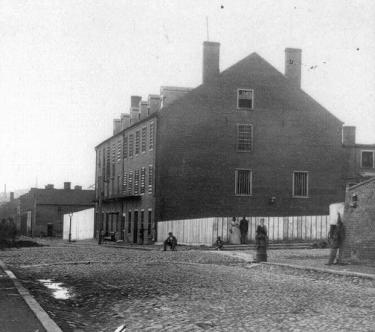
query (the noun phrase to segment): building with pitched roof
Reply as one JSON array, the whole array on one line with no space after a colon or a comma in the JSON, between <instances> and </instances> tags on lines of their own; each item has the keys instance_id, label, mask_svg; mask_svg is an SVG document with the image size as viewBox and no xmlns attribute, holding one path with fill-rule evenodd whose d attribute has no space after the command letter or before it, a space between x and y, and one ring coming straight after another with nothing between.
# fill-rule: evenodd
<instances>
[{"instance_id":1,"label":"building with pitched roof","mask_svg":"<svg viewBox=\"0 0 375 332\"><path fill-rule=\"evenodd\" d=\"M168 231L177 232L182 243L212 243L219 234L225 239L228 231L228 217L236 216L267 217L276 239L288 237L291 227L295 238L313 236L312 223L316 223L315 236L326 237L330 204L344 199L346 185L356 174L348 146L353 145L353 127L347 127L336 117L301 89L301 71L302 53L300 49L286 48L285 53L285 74L281 73L255 52L220 73L220 44L215 42L203 42L203 83L194 89L163 87L159 96L151 95L147 102L133 98L128 122L116 120L114 136L96 146L97 227L108 231L117 230L126 241L138 243L161 241ZM152 138L152 154L148 147Z\"/></svg>"},{"instance_id":2,"label":"building with pitched roof","mask_svg":"<svg viewBox=\"0 0 375 332\"><path fill-rule=\"evenodd\" d=\"M80 211L94 206L95 194L95 190L83 190L81 186L76 186L72 190L70 182L64 182L64 189L56 189L51 183L43 188L31 188L27 193L22 195L16 199L12 199L6 204L0 207L0 218L12 221L16 223L18 229L22 235L33 236L46 236L61 237L63 229L63 220L64 214Z\"/></svg>"}]
</instances>

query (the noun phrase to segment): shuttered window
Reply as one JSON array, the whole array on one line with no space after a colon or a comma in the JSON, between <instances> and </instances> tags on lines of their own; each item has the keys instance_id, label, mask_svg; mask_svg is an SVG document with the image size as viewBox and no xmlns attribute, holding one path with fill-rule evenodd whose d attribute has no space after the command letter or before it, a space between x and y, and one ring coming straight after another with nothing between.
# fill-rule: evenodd
<instances>
[{"instance_id":1,"label":"shuttered window","mask_svg":"<svg viewBox=\"0 0 375 332\"><path fill-rule=\"evenodd\" d=\"M147 127L143 127L142 129L141 146L141 152L146 152L147 140Z\"/></svg>"},{"instance_id":2,"label":"shuttered window","mask_svg":"<svg viewBox=\"0 0 375 332\"><path fill-rule=\"evenodd\" d=\"M141 168L140 181L140 193L143 194L145 193L145 184L146 178L145 180L146 175L146 171L145 167L143 167Z\"/></svg>"},{"instance_id":3,"label":"shuttered window","mask_svg":"<svg viewBox=\"0 0 375 332\"><path fill-rule=\"evenodd\" d=\"M117 145L117 162L120 162L121 160L121 152L122 148L121 144L121 140L118 140Z\"/></svg>"},{"instance_id":4,"label":"shuttered window","mask_svg":"<svg viewBox=\"0 0 375 332\"><path fill-rule=\"evenodd\" d=\"M128 194L128 175L125 171L123 174L123 188L122 188L123 190L122 191L124 195Z\"/></svg>"},{"instance_id":5,"label":"shuttered window","mask_svg":"<svg viewBox=\"0 0 375 332\"><path fill-rule=\"evenodd\" d=\"M134 135L132 134L130 135L129 136L129 157L133 157L134 153Z\"/></svg>"},{"instance_id":6,"label":"shuttered window","mask_svg":"<svg viewBox=\"0 0 375 332\"><path fill-rule=\"evenodd\" d=\"M152 150L154 146L154 122L150 122L149 131L149 150Z\"/></svg>"},{"instance_id":7,"label":"shuttered window","mask_svg":"<svg viewBox=\"0 0 375 332\"><path fill-rule=\"evenodd\" d=\"M140 130L136 131L135 147L135 155L138 155L140 151L140 131L138 131Z\"/></svg>"},{"instance_id":8,"label":"shuttered window","mask_svg":"<svg viewBox=\"0 0 375 332\"><path fill-rule=\"evenodd\" d=\"M148 193L151 194L152 194L153 190L153 165L149 165L148 170Z\"/></svg>"},{"instance_id":9,"label":"shuttered window","mask_svg":"<svg viewBox=\"0 0 375 332\"><path fill-rule=\"evenodd\" d=\"M252 193L252 171L247 169L239 169L235 170L235 194L238 195L250 196Z\"/></svg>"},{"instance_id":10,"label":"shuttered window","mask_svg":"<svg viewBox=\"0 0 375 332\"><path fill-rule=\"evenodd\" d=\"M128 156L128 136L126 136L124 137L123 150L123 157L125 160Z\"/></svg>"},{"instance_id":11,"label":"shuttered window","mask_svg":"<svg viewBox=\"0 0 375 332\"><path fill-rule=\"evenodd\" d=\"M296 197L308 197L308 172L304 171L294 171L293 174L293 196Z\"/></svg>"},{"instance_id":12,"label":"shuttered window","mask_svg":"<svg viewBox=\"0 0 375 332\"><path fill-rule=\"evenodd\" d=\"M131 195L133 194L133 171L129 171L128 178L128 194Z\"/></svg>"},{"instance_id":13,"label":"shuttered window","mask_svg":"<svg viewBox=\"0 0 375 332\"><path fill-rule=\"evenodd\" d=\"M138 195L139 193L140 176L140 174L139 170L135 170L134 175L134 195Z\"/></svg>"},{"instance_id":14,"label":"shuttered window","mask_svg":"<svg viewBox=\"0 0 375 332\"><path fill-rule=\"evenodd\" d=\"M253 137L252 129L252 125L250 124L238 124L237 127L237 150L241 152L248 152L252 150L252 135Z\"/></svg>"}]
</instances>

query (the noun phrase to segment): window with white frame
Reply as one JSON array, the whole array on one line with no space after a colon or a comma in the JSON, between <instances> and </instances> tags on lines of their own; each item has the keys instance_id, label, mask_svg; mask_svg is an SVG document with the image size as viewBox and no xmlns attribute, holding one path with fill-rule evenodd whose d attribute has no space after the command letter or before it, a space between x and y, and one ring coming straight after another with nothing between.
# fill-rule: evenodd
<instances>
[{"instance_id":1,"label":"window with white frame","mask_svg":"<svg viewBox=\"0 0 375 332\"><path fill-rule=\"evenodd\" d=\"M252 89L237 89L237 108L240 109L253 109L254 107L254 90Z\"/></svg>"},{"instance_id":2,"label":"window with white frame","mask_svg":"<svg viewBox=\"0 0 375 332\"><path fill-rule=\"evenodd\" d=\"M118 140L117 145L117 162L120 162L121 158L121 151L122 149L121 140Z\"/></svg>"},{"instance_id":3,"label":"window with white frame","mask_svg":"<svg viewBox=\"0 0 375 332\"><path fill-rule=\"evenodd\" d=\"M148 193L151 194L152 194L153 190L153 165L149 165L148 170Z\"/></svg>"},{"instance_id":4,"label":"window with white frame","mask_svg":"<svg viewBox=\"0 0 375 332\"><path fill-rule=\"evenodd\" d=\"M123 193L124 195L128 194L128 176L127 172L124 171L123 176Z\"/></svg>"},{"instance_id":5,"label":"window with white frame","mask_svg":"<svg viewBox=\"0 0 375 332\"><path fill-rule=\"evenodd\" d=\"M306 171L294 171L293 174L293 197L308 197L308 172Z\"/></svg>"},{"instance_id":6,"label":"window with white frame","mask_svg":"<svg viewBox=\"0 0 375 332\"><path fill-rule=\"evenodd\" d=\"M373 168L375 167L374 162L374 155L375 151L361 151L361 168Z\"/></svg>"},{"instance_id":7,"label":"window with white frame","mask_svg":"<svg viewBox=\"0 0 375 332\"><path fill-rule=\"evenodd\" d=\"M235 172L235 195L249 196L252 195L252 171L249 169L236 169Z\"/></svg>"},{"instance_id":8,"label":"window with white frame","mask_svg":"<svg viewBox=\"0 0 375 332\"><path fill-rule=\"evenodd\" d=\"M246 152L250 152L252 149L252 138L253 134L252 125L250 124L238 124L237 127L237 151Z\"/></svg>"},{"instance_id":9,"label":"window with white frame","mask_svg":"<svg viewBox=\"0 0 375 332\"><path fill-rule=\"evenodd\" d=\"M131 169L128 174L128 187L127 185L128 191L128 195L132 195L133 193L133 172Z\"/></svg>"},{"instance_id":10,"label":"window with white frame","mask_svg":"<svg viewBox=\"0 0 375 332\"><path fill-rule=\"evenodd\" d=\"M140 172L139 170L135 170L134 173L134 195L138 195L139 193L140 177Z\"/></svg>"}]
</instances>

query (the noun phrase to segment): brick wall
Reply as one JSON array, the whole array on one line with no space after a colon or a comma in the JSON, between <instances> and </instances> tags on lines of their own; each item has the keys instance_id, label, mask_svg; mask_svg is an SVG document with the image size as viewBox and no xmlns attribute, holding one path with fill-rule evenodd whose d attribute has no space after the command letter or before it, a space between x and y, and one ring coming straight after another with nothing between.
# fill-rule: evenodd
<instances>
[{"instance_id":1,"label":"brick wall","mask_svg":"<svg viewBox=\"0 0 375 332\"><path fill-rule=\"evenodd\" d=\"M375 260L375 178L372 179L352 187L346 192L345 204L344 221L346 235L344 243L344 258L354 261L358 260L360 261ZM353 195L357 195L357 207L352 207L353 199Z\"/></svg>"},{"instance_id":2,"label":"brick wall","mask_svg":"<svg viewBox=\"0 0 375 332\"><path fill-rule=\"evenodd\" d=\"M344 183L343 179L345 151L341 143L342 123L301 91L285 86L284 77L275 70L267 72L269 66L263 70L252 72L253 66L252 62L263 62L257 58L249 60L249 65L240 63L222 74L217 84L203 85L159 113L159 122L157 160L157 220L167 220L237 215L260 215L279 216L302 215L327 215L330 203L344 200ZM234 176L236 168L244 168L253 170L253 195L249 197L239 197L234 194ZM253 125L253 151L242 153L236 152L236 129L238 123L249 123ZM292 198L292 175L294 170L309 172L309 198ZM247 111L236 110L237 88L254 88L255 102L255 110ZM269 205L270 196L276 196L275 204Z\"/></svg>"}]
</instances>

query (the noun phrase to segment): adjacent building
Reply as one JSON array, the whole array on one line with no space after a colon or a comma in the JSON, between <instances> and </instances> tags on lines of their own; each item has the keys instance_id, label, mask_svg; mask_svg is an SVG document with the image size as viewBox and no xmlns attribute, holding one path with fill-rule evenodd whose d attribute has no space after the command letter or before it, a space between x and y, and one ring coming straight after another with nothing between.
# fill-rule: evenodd
<instances>
[{"instance_id":1,"label":"adjacent building","mask_svg":"<svg viewBox=\"0 0 375 332\"><path fill-rule=\"evenodd\" d=\"M95 190L83 190L81 186L76 186L71 190L71 182L64 182L64 189L57 189L51 184L47 185L44 189L38 188L31 188L29 192L15 199L11 195L11 200L6 204L0 207L0 219L10 220L16 223L17 227L21 234L29 236L45 236L62 237L63 227L63 218L64 214L70 213L90 208L94 206L95 194Z\"/></svg>"},{"instance_id":2,"label":"adjacent building","mask_svg":"<svg viewBox=\"0 0 375 332\"><path fill-rule=\"evenodd\" d=\"M255 52L222 72L219 67L220 44L215 42L203 42L203 83L196 88L162 87L159 95L150 95L146 102L135 96L131 98L130 114L114 121L114 135L96 146L96 228L118 233L124 240L135 243L148 243L156 240L161 241L168 230L176 231L185 243L200 243L201 234L206 232L204 243L208 243L216 237L211 234L226 236L219 231L231 216L247 216L252 218L267 217L278 223L277 231L288 235L290 221L295 225L296 233L304 234L308 220L319 220L321 237L326 237L330 203L344 201L346 185L357 181L370 170L374 172L374 154L370 157L366 152L372 149L355 144L355 128L347 126L301 89L301 73L302 53L300 49L289 48L285 49L285 74L281 73Z\"/></svg>"},{"instance_id":3,"label":"adjacent building","mask_svg":"<svg viewBox=\"0 0 375 332\"><path fill-rule=\"evenodd\" d=\"M363 262L375 260L375 177L374 177L355 185L347 188L345 202L344 218L345 234L343 258L349 260L356 262L361 261Z\"/></svg>"}]
</instances>

